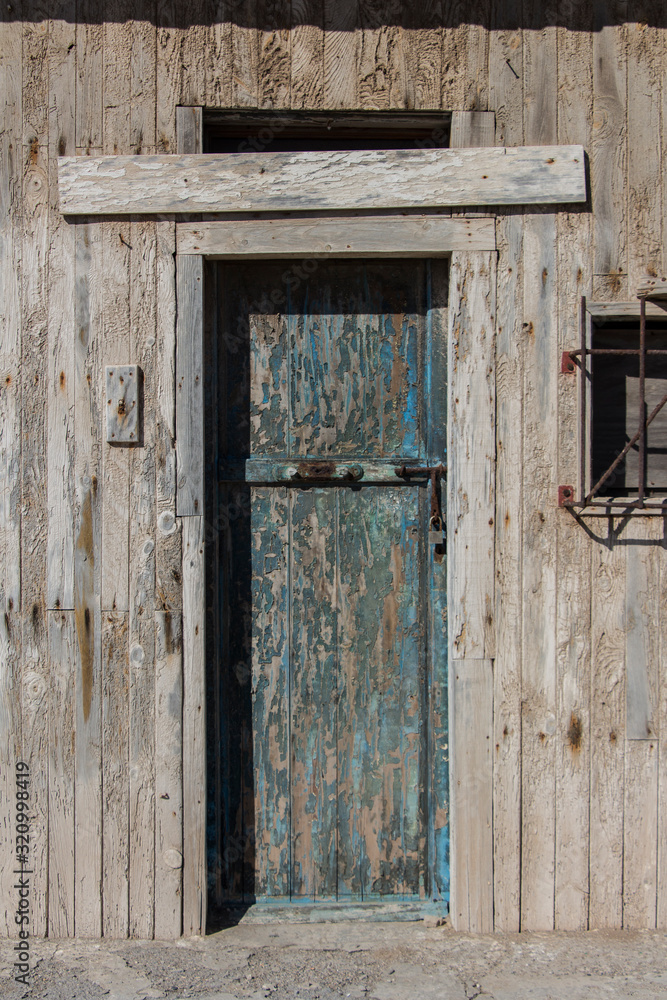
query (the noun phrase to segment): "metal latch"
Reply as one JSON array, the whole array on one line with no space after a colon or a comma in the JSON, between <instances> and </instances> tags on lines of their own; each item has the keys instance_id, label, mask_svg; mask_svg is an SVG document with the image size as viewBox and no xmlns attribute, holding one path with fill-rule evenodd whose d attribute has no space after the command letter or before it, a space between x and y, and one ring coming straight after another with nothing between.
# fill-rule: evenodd
<instances>
[{"instance_id":1,"label":"metal latch","mask_svg":"<svg viewBox=\"0 0 667 1000\"><path fill-rule=\"evenodd\" d=\"M395 469L396 477L407 478L419 476L428 476L430 481L430 498L431 504L429 522L429 543L436 545L436 552L441 547L442 552L446 543L446 527L445 520L442 514L440 495L440 479L446 475L447 467L442 464L430 467L409 467L404 465Z\"/></svg>"}]
</instances>

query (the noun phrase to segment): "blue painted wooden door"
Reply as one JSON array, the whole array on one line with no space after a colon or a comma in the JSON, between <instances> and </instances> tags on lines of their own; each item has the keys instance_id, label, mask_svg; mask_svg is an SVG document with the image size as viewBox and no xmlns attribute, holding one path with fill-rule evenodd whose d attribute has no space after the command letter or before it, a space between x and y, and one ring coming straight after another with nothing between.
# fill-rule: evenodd
<instances>
[{"instance_id":1,"label":"blue painted wooden door","mask_svg":"<svg viewBox=\"0 0 667 1000\"><path fill-rule=\"evenodd\" d=\"M271 899L276 901L445 899L448 892L445 549L428 544L429 484L425 475L405 482L395 472L400 465L428 465L444 461L446 394L444 308L447 276L443 262L397 260L229 265L217 267L218 437L220 504L240 516L229 517L220 550L220 653L223 663L219 744L222 819L220 893L230 900ZM331 463L330 481L309 482L307 462Z\"/></svg>"}]
</instances>

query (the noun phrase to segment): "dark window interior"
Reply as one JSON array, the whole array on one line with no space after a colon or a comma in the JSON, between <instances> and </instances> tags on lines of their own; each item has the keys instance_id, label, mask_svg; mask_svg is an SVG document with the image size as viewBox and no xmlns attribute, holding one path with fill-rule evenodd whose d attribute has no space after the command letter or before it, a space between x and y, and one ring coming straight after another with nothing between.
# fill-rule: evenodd
<instances>
[{"instance_id":1,"label":"dark window interior","mask_svg":"<svg viewBox=\"0 0 667 1000\"><path fill-rule=\"evenodd\" d=\"M592 375L592 484L599 479L639 428L639 355L593 355L590 360ZM648 428L646 451L646 491L648 495L667 492L667 403ZM608 349L639 349L639 319L627 323L617 322L594 327L592 347ZM601 496L624 496L636 494L638 486L639 458L638 446L635 445L600 490ZM645 416L649 415L667 393L667 355L648 355L646 359ZM667 349L667 322L647 320L647 349Z\"/></svg>"},{"instance_id":2,"label":"dark window interior","mask_svg":"<svg viewBox=\"0 0 667 1000\"><path fill-rule=\"evenodd\" d=\"M352 111L321 113L304 112L255 111L213 111L204 113L204 153L218 153L382 149L419 148L423 149L448 147L449 143L451 117L450 113L415 111L404 113L394 111L365 113Z\"/></svg>"}]
</instances>

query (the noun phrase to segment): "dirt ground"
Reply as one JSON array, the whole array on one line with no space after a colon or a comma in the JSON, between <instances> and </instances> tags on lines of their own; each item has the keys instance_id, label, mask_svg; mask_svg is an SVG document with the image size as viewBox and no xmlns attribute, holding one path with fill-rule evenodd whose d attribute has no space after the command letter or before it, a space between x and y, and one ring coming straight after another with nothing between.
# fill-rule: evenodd
<instances>
[{"instance_id":1,"label":"dirt ground","mask_svg":"<svg viewBox=\"0 0 667 1000\"><path fill-rule=\"evenodd\" d=\"M667 999L667 934L652 932L597 932L475 936L458 934L445 927L429 927L421 923L379 923L344 921L333 924L276 924L237 926L206 937L174 942L86 941L30 941L30 987L15 983L12 970L14 941L0 941L0 997L4 1000L18 1000L23 997L50 1000L238 1000L266 998L288 1000L471 1000L480 996L497 1000L652 1000Z\"/></svg>"}]
</instances>

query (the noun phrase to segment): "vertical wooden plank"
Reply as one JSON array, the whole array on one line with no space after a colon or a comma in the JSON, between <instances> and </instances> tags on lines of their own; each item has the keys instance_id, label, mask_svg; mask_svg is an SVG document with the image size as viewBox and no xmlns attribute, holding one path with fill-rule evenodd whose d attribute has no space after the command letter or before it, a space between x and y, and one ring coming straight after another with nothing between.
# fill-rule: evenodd
<instances>
[{"instance_id":1,"label":"vertical wooden plank","mask_svg":"<svg viewBox=\"0 0 667 1000\"><path fill-rule=\"evenodd\" d=\"M498 268L496 338L496 589L495 608L497 625L494 670L494 926L497 931L518 932L520 925L521 797L521 710L522 610L521 551L522 530L521 475L523 448L523 218L521 208L505 213L497 220ZM512 0L507 0L496 7L497 26L490 34L489 70L490 105L495 111L497 144L511 146L523 144L523 48L521 31L514 27Z\"/></svg>"},{"instance_id":2,"label":"vertical wooden plank","mask_svg":"<svg viewBox=\"0 0 667 1000\"><path fill-rule=\"evenodd\" d=\"M290 764L292 864L290 896L314 899L336 897L336 799L338 789L336 711L337 672L336 668L337 630L336 560L337 538L336 495L334 490L290 490L290 595L291 599L290 646Z\"/></svg>"},{"instance_id":3,"label":"vertical wooden plank","mask_svg":"<svg viewBox=\"0 0 667 1000\"><path fill-rule=\"evenodd\" d=\"M324 59L325 37L324 27L325 5L314 0L296 0L291 6L291 43L290 48L291 62L290 106L294 108L322 108L325 82L324 71Z\"/></svg>"},{"instance_id":4,"label":"vertical wooden plank","mask_svg":"<svg viewBox=\"0 0 667 1000\"><path fill-rule=\"evenodd\" d=\"M656 927L658 830L657 823L658 789L658 734L657 715L659 688L659 562L662 528L654 520L631 518L624 528L621 539L627 546L625 612L626 718L623 866L623 928L650 929Z\"/></svg>"},{"instance_id":5,"label":"vertical wooden plank","mask_svg":"<svg viewBox=\"0 0 667 1000\"><path fill-rule=\"evenodd\" d=\"M5 900L13 898L14 869L15 767L21 753L21 695L20 672L21 652L20 577L21 499L21 393L20 372L21 340L21 307L19 277L15 262L20 253L20 214L22 127L21 22L3 8L0 14L0 176L0 293L3 305L0 315L0 594L2 617L0 621L0 805L3 811L0 826L0 889ZM7 907L0 921L2 933L13 938L18 933L11 908Z\"/></svg>"},{"instance_id":6,"label":"vertical wooden plank","mask_svg":"<svg viewBox=\"0 0 667 1000\"><path fill-rule=\"evenodd\" d=\"M419 537L423 514L417 488L370 487L360 492L339 491L338 504L338 740L338 850L337 873L339 898L366 898L396 894L423 898L427 876L420 834L422 822L419 787L426 777L420 716L423 711L424 667L421 636L424 628L418 609L424 605L414 599L422 584Z\"/></svg>"},{"instance_id":7,"label":"vertical wooden plank","mask_svg":"<svg viewBox=\"0 0 667 1000\"><path fill-rule=\"evenodd\" d=\"M659 754L658 767L658 826L657 911L656 924L658 929L663 930L667 925L667 824L664 819L667 814L667 738L667 683L661 675L659 687L659 700L658 723L662 737L658 745ZM665 553L666 542L663 538L659 554L660 574L660 633L659 662L663 663L667 650L665 644L667 636L667 575Z\"/></svg>"},{"instance_id":8,"label":"vertical wooden plank","mask_svg":"<svg viewBox=\"0 0 667 1000\"><path fill-rule=\"evenodd\" d=\"M493 765L490 742L493 729L493 672L482 664L495 655L495 390L496 254L452 254L450 275L448 350L448 473L447 480L449 704L449 726L451 845L451 915L457 930L493 929L493 841L492 837ZM460 111L453 115L450 145L493 144L493 116ZM477 755L466 746L470 725L482 730ZM482 818L476 837L471 831L471 817L476 810ZM473 781L468 781L468 767L476 773Z\"/></svg>"},{"instance_id":9,"label":"vertical wooden plank","mask_svg":"<svg viewBox=\"0 0 667 1000\"><path fill-rule=\"evenodd\" d=\"M75 155L76 31L75 0L64 0L53 9L49 33L49 140L48 144L50 221L48 324L47 412L47 608L73 609L74 525L74 356L75 314L72 290L74 284L75 226L63 218L59 210L56 169L58 155Z\"/></svg>"},{"instance_id":10,"label":"vertical wooden plank","mask_svg":"<svg viewBox=\"0 0 667 1000\"><path fill-rule=\"evenodd\" d=\"M76 144L77 152L89 155L101 152L103 144L103 95L104 75L103 70L104 28L99 19L99 8L94 0L80 0L77 4L76 25L76 63L77 67L76 94Z\"/></svg>"},{"instance_id":11,"label":"vertical wooden plank","mask_svg":"<svg viewBox=\"0 0 667 1000\"><path fill-rule=\"evenodd\" d=\"M584 930L588 927L589 881L590 709L591 540L586 530L565 511L559 513L557 545L557 582L558 732L556 766L556 854L555 929ZM560 10L566 11L565 27L558 27L558 142L579 143L590 149L593 103L592 11L589 5L570 4ZM592 227L589 213L560 213L558 219L559 276L558 287L559 303L558 352L564 351L580 341L581 296L592 292ZM577 483L578 477L579 425L577 378L560 374L558 389L558 422L559 432L558 483Z\"/></svg>"},{"instance_id":12,"label":"vertical wooden plank","mask_svg":"<svg viewBox=\"0 0 667 1000\"><path fill-rule=\"evenodd\" d=\"M359 7L358 0L324 0L324 87L323 106L333 108L356 107L358 103L357 94L357 67L359 47Z\"/></svg>"},{"instance_id":13,"label":"vertical wooden plank","mask_svg":"<svg viewBox=\"0 0 667 1000\"><path fill-rule=\"evenodd\" d=\"M313 814L295 817L293 830L291 801L292 761L290 711L290 569L288 564L290 548L290 504L287 489L256 488L252 492L252 646L253 732L264 735L256 742L254 756L255 808L255 890L258 895L289 897L291 885L291 839L299 833L307 835L317 819ZM231 641L227 647L227 659L235 650ZM235 567L237 578L242 574L241 564ZM232 597L231 590L226 599L228 604ZM307 761L301 760L301 771Z\"/></svg>"},{"instance_id":14,"label":"vertical wooden plank","mask_svg":"<svg viewBox=\"0 0 667 1000\"><path fill-rule=\"evenodd\" d=\"M176 139L178 153L201 153L203 138L203 108L196 106L178 107L176 111Z\"/></svg>"},{"instance_id":15,"label":"vertical wooden plank","mask_svg":"<svg viewBox=\"0 0 667 1000\"><path fill-rule=\"evenodd\" d=\"M21 350L22 399L21 478L21 538L22 680L23 735L22 754L31 771L31 809L34 817L31 841L32 880L35 894L31 914L31 933L42 936L46 933L48 889L48 670L46 607L46 545L47 539L46 442L47 357L49 197L47 161L48 143L48 21L43 10L37 10L37 19L23 24L23 136L22 237L20 255L22 331Z\"/></svg>"},{"instance_id":16,"label":"vertical wooden plank","mask_svg":"<svg viewBox=\"0 0 667 1000\"><path fill-rule=\"evenodd\" d=\"M131 22L130 41L130 107L129 142L132 152L137 155L144 153L149 154L157 152L156 132L157 84L157 29L154 16L143 20L138 17Z\"/></svg>"},{"instance_id":17,"label":"vertical wooden plank","mask_svg":"<svg viewBox=\"0 0 667 1000\"><path fill-rule=\"evenodd\" d=\"M450 274L449 356L448 362L450 406L448 424L448 506L451 571L449 582L449 622L451 655L453 659L487 659L494 651L494 558L495 450L494 420L495 408L494 347L496 278L495 255L480 253L453 255Z\"/></svg>"},{"instance_id":18,"label":"vertical wooden plank","mask_svg":"<svg viewBox=\"0 0 667 1000\"><path fill-rule=\"evenodd\" d=\"M592 549L591 699L590 899L589 908L589 927L594 928L622 928L625 707L625 626L626 548L616 537L620 520L609 521L608 534Z\"/></svg>"},{"instance_id":19,"label":"vertical wooden plank","mask_svg":"<svg viewBox=\"0 0 667 1000\"><path fill-rule=\"evenodd\" d=\"M184 690L183 715L183 839L186 846L183 876L183 931L186 935L203 934L206 926L206 769L205 724L205 658L204 627L205 605L204 582L204 518L190 516L183 519L183 682Z\"/></svg>"},{"instance_id":20,"label":"vertical wooden plank","mask_svg":"<svg viewBox=\"0 0 667 1000\"><path fill-rule=\"evenodd\" d=\"M49 821L48 830L49 852L48 936L55 938L73 937L74 933L74 849L75 827L74 802L75 738L75 683L76 641L74 617L72 611L47 612L50 671L49 694Z\"/></svg>"},{"instance_id":21,"label":"vertical wooden plank","mask_svg":"<svg viewBox=\"0 0 667 1000\"><path fill-rule=\"evenodd\" d=\"M616 0L611 4L599 1L594 4L593 62L594 82L594 107L591 149L591 191L594 226L594 298L602 300L624 300L630 295L627 279L627 197L626 193L627 143L626 99L627 95L627 61L626 34L627 0Z\"/></svg>"},{"instance_id":22,"label":"vertical wooden plank","mask_svg":"<svg viewBox=\"0 0 667 1000\"><path fill-rule=\"evenodd\" d=\"M129 839L129 886L130 916L129 929L131 936L150 937L153 933L155 830L155 794L154 775L156 694L154 688L153 654L156 599L156 412L158 400L156 372L156 229L154 224L131 221L130 333L130 358L139 365L143 378L143 418L142 437L130 456L129 596L129 776L130 790Z\"/></svg>"},{"instance_id":23,"label":"vertical wooden plank","mask_svg":"<svg viewBox=\"0 0 667 1000\"><path fill-rule=\"evenodd\" d=\"M160 939L172 939L180 936L182 927L183 869L183 759L183 655L181 614L173 612L156 612L155 619L156 648L155 653L155 833L157 849L155 863L155 938Z\"/></svg>"},{"instance_id":24,"label":"vertical wooden plank","mask_svg":"<svg viewBox=\"0 0 667 1000\"><path fill-rule=\"evenodd\" d=\"M260 19L258 25L259 56L258 61L258 94L260 107L277 108L290 106L291 61L290 0L274 0L271 4L261 7Z\"/></svg>"},{"instance_id":25,"label":"vertical wooden plank","mask_svg":"<svg viewBox=\"0 0 667 1000\"><path fill-rule=\"evenodd\" d=\"M623 535L628 540L626 590L626 721L623 892L623 927L652 929L656 924L658 831L657 827L658 783L659 617L660 613L659 586L662 527L651 518L632 519ZM661 159L661 113L660 88L663 77L664 30L650 24L652 8L645 0L628 0L626 29L627 49L628 228L628 288L630 295L641 279L662 273L662 190L656 179L664 169Z\"/></svg>"},{"instance_id":26,"label":"vertical wooden plank","mask_svg":"<svg viewBox=\"0 0 667 1000\"><path fill-rule=\"evenodd\" d=\"M211 108L232 107L232 13L235 6L227 0L216 0L213 6L213 14L209 26L206 47L206 85L205 106Z\"/></svg>"},{"instance_id":27,"label":"vertical wooden plank","mask_svg":"<svg viewBox=\"0 0 667 1000\"><path fill-rule=\"evenodd\" d=\"M442 44L443 35L442 18L442 6L439 0L418 0L414 3L403 8L400 29L401 45L405 67L407 107L432 109L441 107ZM436 145L442 141L439 137L433 136Z\"/></svg>"},{"instance_id":28,"label":"vertical wooden plank","mask_svg":"<svg viewBox=\"0 0 667 1000\"><path fill-rule=\"evenodd\" d=\"M452 894L450 910L452 921L456 929L477 933L490 933L493 927L493 847L492 816L493 788L492 748L493 696L492 663L489 659L467 659L451 660L450 693L450 755L453 778L451 785L452 843Z\"/></svg>"},{"instance_id":29,"label":"vertical wooden plank","mask_svg":"<svg viewBox=\"0 0 667 1000\"><path fill-rule=\"evenodd\" d=\"M381 109L407 107L407 86L400 28L395 22L395 18L387 17L386 9L371 0L359 0L360 45L357 68L358 80L358 100L363 109Z\"/></svg>"},{"instance_id":30,"label":"vertical wooden plank","mask_svg":"<svg viewBox=\"0 0 667 1000\"><path fill-rule=\"evenodd\" d=\"M102 612L102 785L103 789L102 900L102 929L104 937L123 938L128 936L129 845L128 841L129 821L128 731L129 725L128 699L129 693L128 634L128 613Z\"/></svg>"},{"instance_id":31,"label":"vertical wooden plank","mask_svg":"<svg viewBox=\"0 0 667 1000\"><path fill-rule=\"evenodd\" d=\"M241 0L235 7L235 15L232 21L232 106L245 106L258 107L260 82L259 77L260 47L260 37L258 21L258 5L256 0Z\"/></svg>"},{"instance_id":32,"label":"vertical wooden plank","mask_svg":"<svg viewBox=\"0 0 667 1000\"><path fill-rule=\"evenodd\" d=\"M557 273L555 216L541 212L525 216L524 251L524 339L523 570L522 793L522 929L552 929L554 922L556 697L556 548L552 542L556 531L556 470L552 459L557 447ZM524 22L529 31L524 33L524 135L526 143L539 144L556 141L557 90L555 9L527 2L524 6Z\"/></svg>"},{"instance_id":33,"label":"vertical wooden plank","mask_svg":"<svg viewBox=\"0 0 667 1000\"><path fill-rule=\"evenodd\" d=\"M84 222L76 225L76 267L75 416L77 514L75 534L74 598L77 639L75 821L75 933L83 937L99 937L101 933L102 802L101 797L101 617L100 613L101 497L101 461L99 400L95 388L99 371L100 289L102 252L100 226Z\"/></svg>"},{"instance_id":34,"label":"vertical wooden plank","mask_svg":"<svg viewBox=\"0 0 667 1000\"><path fill-rule=\"evenodd\" d=\"M192 255L178 255L176 269L177 291L176 372L176 445L177 467L177 512L180 516L201 514L203 510L203 383L202 373L203 275L202 258Z\"/></svg>"}]
</instances>

